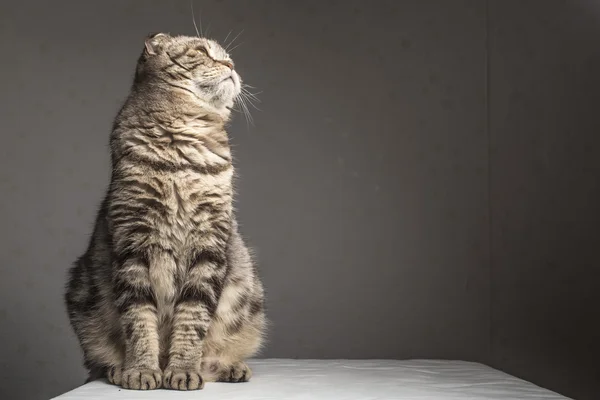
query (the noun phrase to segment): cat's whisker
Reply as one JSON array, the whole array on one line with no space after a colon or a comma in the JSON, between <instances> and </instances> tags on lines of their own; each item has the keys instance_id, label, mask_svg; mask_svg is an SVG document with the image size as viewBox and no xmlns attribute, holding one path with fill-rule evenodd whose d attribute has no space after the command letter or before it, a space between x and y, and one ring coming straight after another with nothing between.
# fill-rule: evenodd
<instances>
[{"instance_id":1,"label":"cat's whisker","mask_svg":"<svg viewBox=\"0 0 600 400\"><path fill-rule=\"evenodd\" d=\"M225 45L225 50L229 52L230 51L229 48L235 41L244 31L244 29L242 29L230 42Z\"/></svg>"},{"instance_id":2,"label":"cat's whisker","mask_svg":"<svg viewBox=\"0 0 600 400\"><path fill-rule=\"evenodd\" d=\"M252 93L243 87L242 88L242 93L243 93L253 100L257 102L261 102L257 95L263 92Z\"/></svg>"},{"instance_id":3,"label":"cat's whisker","mask_svg":"<svg viewBox=\"0 0 600 400\"><path fill-rule=\"evenodd\" d=\"M244 102L247 105L249 105L253 108L259 111L261 111L261 110L255 103L252 99L246 96L243 96Z\"/></svg>"},{"instance_id":4,"label":"cat's whisker","mask_svg":"<svg viewBox=\"0 0 600 400\"><path fill-rule=\"evenodd\" d=\"M241 92L239 97L238 95L238 97L239 103L247 122L247 126L252 125L254 126L254 120L248 108L247 103L247 99Z\"/></svg>"},{"instance_id":5,"label":"cat's whisker","mask_svg":"<svg viewBox=\"0 0 600 400\"><path fill-rule=\"evenodd\" d=\"M241 112L242 111L237 103L236 101L230 109L231 110L238 112Z\"/></svg>"},{"instance_id":6,"label":"cat's whisker","mask_svg":"<svg viewBox=\"0 0 600 400\"><path fill-rule=\"evenodd\" d=\"M193 3L194 0L190 0L190 5L192 16L193 24L198 37L202 36L201 35L202 29L201 15L200 18L200 30L198 30L198 26L197 26L195 18L195 14L194 10Z\"/></svg>"},{"instance_id":7,"label":"cat's whisker","mask_svg":"<svg viewBox=\"0 0 600 400\"><path fill-rule=\"evenodd\" d=\"M247 125L250 126L250 125L254 126L254 120L247 106L244 106L245 112L244 112L246 116L247 120Z\"/></svg>"},{"instance_id":8,"label":"cat's whisker","mask_svg":"<svg viewBox=\"0 0 600 400\"><path fill-rule=\"evenodd\" d=\"M239 43L232 48L228 50L227 51L231 53L234 50L238 47L242 45L245 42L241 42Z\"/></svg>"},{"instance_id":9,"label":"cat's whisker","mask_svg":"<svg viewBox=\"0 0 600 400\"><path fill-rule=\"evenodd\" d=\"M244 82L242 82L241 86L245 88L255 88L255 87L248 84Z\"/></svg>"},{"instance_id":10,"label":"cat's whisker","mask_svg":"<svg viewBox=\"0 0 600 400\"><path fill-rule=\"evenodd\" d=\"M249 91L249 90L242 86L241 91L244 95L257 102L261 102L258 96L258 95L263 92L259 92L253 93Z\"/></svg>"},{"instance_id":11,"label":"cat's whisker","mask_svg":"<svg viewBox=\"0 0 600 400\"><path fill-rule=\"evenodd\" d=\"M253 125L254 127L254 119L251 113L247 104L249 103L251 104L253 103L249 102L246 98L245 102L246 106L246 110L248 117L249 120L252 126Z\"/></svg>"},{"instance_id":12,"label":"cat's whisker","mask_svg":"<svg viewBox=\"0 0 600 400\"><path fill-rule=\"evenodd\" d=\"M223 41L224 44L226 42L228 38L231 34L233 31L234 30L230 30L229 32Z\"/></svg>"}]
</instances>

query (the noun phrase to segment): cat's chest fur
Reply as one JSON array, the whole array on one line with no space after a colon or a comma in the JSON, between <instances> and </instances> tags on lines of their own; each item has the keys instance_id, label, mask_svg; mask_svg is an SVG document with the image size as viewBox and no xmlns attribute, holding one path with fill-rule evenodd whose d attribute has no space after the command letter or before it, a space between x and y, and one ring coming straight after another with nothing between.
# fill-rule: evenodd
<instances>
[{"instance_id":1,"label":"cat's chest fur","mask_svg":"<svg viewBox=\"0 0 600 400\"><path fill-rule=\"evenodd\" d=\"M162 247L170 250L178 265L178 270L186 269L194 251L204 246L214 228L215 219L229 219L232 207L232 171L230 169L214 174L203 174L190 171L181 171L152 176L152 180L159 181L162 189L160 201L162 208L160 213L154 213L155 217L151 221L153 225L151 230L149 239L156 242Z\"/></svg>"},{"instance_id":2,"label":"cat's chest fur","mask_svg":"<svg viewBox=\"0 0 600 400\"><path fill-rule=\"evenodd\" d=\"M168 318L171 312L174 293L180 289L177 284L186 273L191 256L196 249L205 245L204 241L209 239L214 219L220 216L227 217L231 214L232 181L232 170L228 169L217 174L203 174L187 171L182 171L151 177L155 181L160 180L163 191L162 203L165 207L161 218L156 219L153 231L154 239L164 247L172 250L172 254L164 255L164 259L151 264L149 272L153 289L157 297L160 319Z\"/></svg>"},{"instance_id":3,"label":"cat's chest fur","mask_svg":"<svg viewBox=\"0 0 600 400\"><path fill-rule=\"evenodd\" d=\"M173 173L160 177L164 189L163 196L164 212L161 217L156 219L156 234L164 244L170 244L176 252L188 250L188 247L196 245L192 240L203 233L210 231L212 219L218 214L229 214L231 210L232 187L231 183L232 171L228 170L213 175L196 173L188 171L182 171Z\"/></svg>"},{"instance_id":4,"label":"cat's chest fur","mask_svg":"<svg viewBox=\"0 0 600 400\"><path fill-rule=\"evenodd\" d=\"M161 251L155 252L153 258L149 260L148 271L151 285L158 302L159 320L166 321L171 313L175 294L181 289L179 283L183 281L196 251L210 244L215 220L230 220L232 209L232 166L213 174L201 173L185 168L178 171L156 171L142 170L132 165L129 169L130 173L123 176L120 182L120 189L115 192L114 203L128 202L141 205L143 210L139 216L144 222L145 229L138 241L158 247Z\"/></svg>"},{"instance_id":5,"label":"cat's chest fur","mask_svg":"<svg viewBox=\"0 0 600 400\"><path fill-rule=\"evenodd\" d=\"M118 165L119 177L116 186L119 190L114 193L121 200L139 204L143 210L145 223L148 229L149 239L180 256L194 244L189 241L199 234L211 229L210 222L216 214L227 214L231 213L233 167L231 164L229 147L226 141L217 143L210 136L191 138L181 135L161 133L162 135L151 138L128 132L120 147L126 155Z\"/></svg>"},{"instance_id":6,"label":"cat's chest fur","mask_svg":"<svg viewBox=\"0 0 600 400\"><path fill-rule=\"evenodd\" d=\"M130 134L123 137L119 147L121 156L117 161L113 178L109 216L113 240L117 247L130 249L153 248L154 259L148 260L151 285L159 302L159 310L171 302L199 250L215 247L214 231L228 225L231 218L233 190L232 186L233 170L226 141L216 144L209 136L201 140L161 136L153 139L143 136Z\"/></svg>"}]
</instances>

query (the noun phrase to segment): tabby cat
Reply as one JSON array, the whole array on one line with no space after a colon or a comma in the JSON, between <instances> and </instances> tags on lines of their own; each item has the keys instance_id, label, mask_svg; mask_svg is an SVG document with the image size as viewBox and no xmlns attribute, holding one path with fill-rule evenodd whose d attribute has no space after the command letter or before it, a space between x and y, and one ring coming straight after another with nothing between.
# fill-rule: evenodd
<instances>
[{"instance_id":1,"label":"tabby cat","mask_svg":"<svg viewBox=\"0 0 600 400\"><path fill-rule=\"evenodd\" d=\"M106 377L112 383L130 389L148 390L162 387L181 390L201 389L206 381L241 382L250 380L251 372L244 360L256 353L262 344L265 327L263 289L250 253L239 233L232 204L234 172L226 127L233 106L242 92L241 81L227 52L213 40L160 33L148 37L138 63L130 94L116 117L110 139L112 170L110 185L99 210L88 249L70 269L65 299L71 324L82 348L90 380Z\"/></svg>"}]
</instances>

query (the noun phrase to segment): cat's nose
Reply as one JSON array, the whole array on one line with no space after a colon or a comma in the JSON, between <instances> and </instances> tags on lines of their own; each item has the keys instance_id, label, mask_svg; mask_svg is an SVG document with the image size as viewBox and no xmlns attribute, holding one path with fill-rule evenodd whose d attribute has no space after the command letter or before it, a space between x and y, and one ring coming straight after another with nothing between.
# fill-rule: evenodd
<instances>
[{"instance_id":1,"label":"cat's nose","mask_svg":"<svg viewBox=\"0 0 600 400\"><path fill-rule=\"evenodd\" d=\"M233 61L229 60L219 60L218 62L226 66L232 70L234 69L234 65Z\"/></svg>"}]
</instances>

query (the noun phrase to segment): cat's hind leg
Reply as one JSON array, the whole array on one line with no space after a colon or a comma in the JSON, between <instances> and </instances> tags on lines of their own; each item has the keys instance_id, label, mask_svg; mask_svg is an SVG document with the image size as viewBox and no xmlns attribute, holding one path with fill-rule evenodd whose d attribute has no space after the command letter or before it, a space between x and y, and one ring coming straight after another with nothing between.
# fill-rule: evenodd
<instances>
[{"instance_id":1,"label":"cat's hind leg","mask_svg":"<svg viewBox=\"0 0 600 400\"><path fill-rule=\"evenodd\" d=\"M262 345L266 321L262 308L262 299L260 299L260 308L257 304L247 303L245 312L237 313L217 313L212 322L205 340L201 367L202 375L206 381L233 382L248 382L252 376L252 372L245 361L256 354Z\"/></svg>"},{"instance_id":2,"label":"cat's hind leg","mask_svg":"<svg viewBox=\"0 0 600 400\"><path fill-rule=\"evenodd\" d=\"M109 367L102 365L94 365L89 368L88 378L86 379L85 383L88 383L97 380L106 378L110 383L119 386L121 385L122 369L121 365L114 365Z\"/></svg>"},{"instance_id":3,"label":"cat's hind leg","mask_svg":"<svg viewBox=\"0 0 600 400\"><path fill-rule=\"evenodd\" d=\"M238 383L247 382L251 379L252 375L252 371L248 365L243 361L238 361L223 365L217 362L217 372L215 376L215 380L219 382Z\"/></svg>"},{"instance_id":4,"label":"cat's hind leg","mask_svg":"<svg viewBox=\"0 0 600 400\"><path fill-rule=\"evenodd\" d=\"M124 344L121 331L116 313L110 310L99 301L92 301L96 298L99 298L97 289L84 287L77 290L71 290L67 295L67 304L70 321L83 351L84 365L88 372L87 382L99 379L107 378L112 384L121 385L121 370L124 360Z\"/></svg>"},{"instance_id":5,"label":"cat's hind leg","mask_svg":"<svg viewBox=\"0 0 600 400\"><path fill-rule=\"evenodd\" d=\"M89 320L80 322L76 331L84 353L84 365L88 371L88 377L85 383L95 380L106 378L111 383L117 385L121 384L122 367L124 360L124 351L117 338L117 333L110 334L106 334L105 330L100 328L97 322L91 317Z\"/></svg>"}]
</instances>

